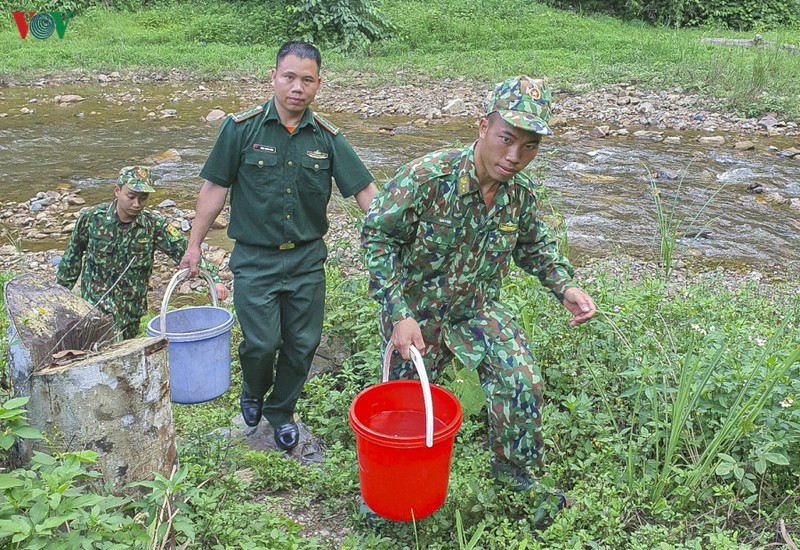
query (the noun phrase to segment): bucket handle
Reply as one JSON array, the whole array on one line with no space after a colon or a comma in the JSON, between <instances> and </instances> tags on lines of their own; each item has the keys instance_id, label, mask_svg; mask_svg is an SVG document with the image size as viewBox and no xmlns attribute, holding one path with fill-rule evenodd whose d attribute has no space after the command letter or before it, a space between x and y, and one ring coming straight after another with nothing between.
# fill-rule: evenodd
<instances>
[{"instance_id":1,"label":"bucket handle","mask_svg":"<svg viewBox=\"0 0 800 550\"><path fill-rule=\"evenodd\" d=\"M430 385L424 363L421 355L414 345L410 345L409 349L413 363L416 368L422 387L426 418L426 447L433 447L434 418ZM395 348L392 342L388 342L384 355L382 375L382 382L387 382L389 377L392 353Z\"/></svg>"},{"instance_id":2,"label":"bucket handle","mask_svg":"<svg viewBox=\"0 0 800 550\"><path fill-rule=\"evenodd\" d=\"M166 316L168 304L172 293L175 289L180 281L187 277L189 272L189 268L185 268L178 271L171 279L165 291L160 312L160 320L159 324L162 338L166 338ZM209 273L204 269L200 268L199 273L207 282L211 295L214 308L218 306L218 299L215 284Z\"/></svg>"}]
</instances>

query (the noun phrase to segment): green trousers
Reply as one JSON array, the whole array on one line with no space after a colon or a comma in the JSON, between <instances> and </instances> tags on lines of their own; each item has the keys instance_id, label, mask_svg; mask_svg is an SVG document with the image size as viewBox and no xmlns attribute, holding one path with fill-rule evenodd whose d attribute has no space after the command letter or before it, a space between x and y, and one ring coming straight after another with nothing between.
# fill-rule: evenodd
<instances>
[{"instance_id":1,"label":"green trousers","mask_svg":"<svg viewBox=\"0 0 800 550\"><path fill-rule=\"evenodd\" d=\"M243 334L243 340L238 349L243 378L242 390L254 396L266 396L263 415L274 428L293 420L295 407L307 377L315 351L320 343L324 313L325 291L324 263L328 254L324 241L320 239L289 250L257 247L236 243L230 259L230 267L234 275L234 306Z\"/></svg>"}]
</instances>

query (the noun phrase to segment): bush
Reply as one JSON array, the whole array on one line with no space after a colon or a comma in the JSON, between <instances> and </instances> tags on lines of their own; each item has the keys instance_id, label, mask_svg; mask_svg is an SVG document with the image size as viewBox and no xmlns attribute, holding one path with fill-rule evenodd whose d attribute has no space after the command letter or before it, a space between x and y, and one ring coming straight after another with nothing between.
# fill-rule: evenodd
<instances>
[{"instance_id":1,"label":"bush","mask_svg":"<svg viewBox=\"0 0 800 550\"><path fill-rule=\"evenodd\" d=\"M548 4L577 11L604 13L628 19L640 19L650 23L663 24L677 27L696 26L706 24L717 25L739 30L749 30L763 26L778 25L797 25L800 21L800 0L715 0L711 2L703 0L546 0Z\"/></svg>"},{"instance_id":2,"label":"bush","mask_svg":"<svg viewBox=\"0 0 800 550\"><path fill-rule=\"evenodd\" d=\"M389 38L393 30L392 26L374 5L371 0L292 0L287 3L287 9L291 16L292 26L297 34L297 38L339 51L346 51L356 49L365 49L373 42Z\"/></svg>"}]
</instances>

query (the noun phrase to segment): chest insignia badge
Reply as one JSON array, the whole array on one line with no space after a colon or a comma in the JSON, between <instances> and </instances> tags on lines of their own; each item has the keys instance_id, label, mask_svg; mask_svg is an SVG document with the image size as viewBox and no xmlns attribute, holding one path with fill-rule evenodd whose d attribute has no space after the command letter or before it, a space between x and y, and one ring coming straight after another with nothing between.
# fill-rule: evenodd
<instances>
[{"instance_id":1,"label":"chest insignia badge","mask_svg":"<svg viewBox=\"0 0 800 550\"><path fill-rule=\"evenodd\" d=\"M315 151L307 151L307 156L313 159L317 159L319 160L323 159L327 159L329 155L327 153L317 150L313 150Z\"/></svg>"},{"instance_id":2,"label":"chest insignia badge","mask_svg":"<svg viewBox=\"0 0 800 550\"><path fill-rule=\"evenodd\" d=\"M499 227L500 231L505 232L513 232L517 230L517 225L513 224L500 224Z\"/></svg>"},{"instance_id":3,"label":"chest insignia badge","mask_svg":"<svg viewBox=\"0 0 800 550\"><path fill-rule=\"evenodd\" d=\"M274 147L255 143L253 145L253 149L257 151L272 153L276 153L276 148Z\"/></svg>"}]
</instances>

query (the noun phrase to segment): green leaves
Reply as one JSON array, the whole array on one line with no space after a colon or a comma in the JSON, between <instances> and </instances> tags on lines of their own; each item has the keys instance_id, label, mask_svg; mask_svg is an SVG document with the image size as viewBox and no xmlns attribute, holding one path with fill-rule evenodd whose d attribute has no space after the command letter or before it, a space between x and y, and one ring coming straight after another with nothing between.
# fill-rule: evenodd
<instances>
[{"instance_id":1,"label":"green leaves","mask_svg":"<svg viewBox=\"0 0 800 550\"><path fill-rule=\"evenodd\" d=\"M389 38L394 28L371 0L292 0L286 4L291 18L291 23L304 40L320 44L338 51L365 50L372 42Z\"/></svg>"}]
</instances>

